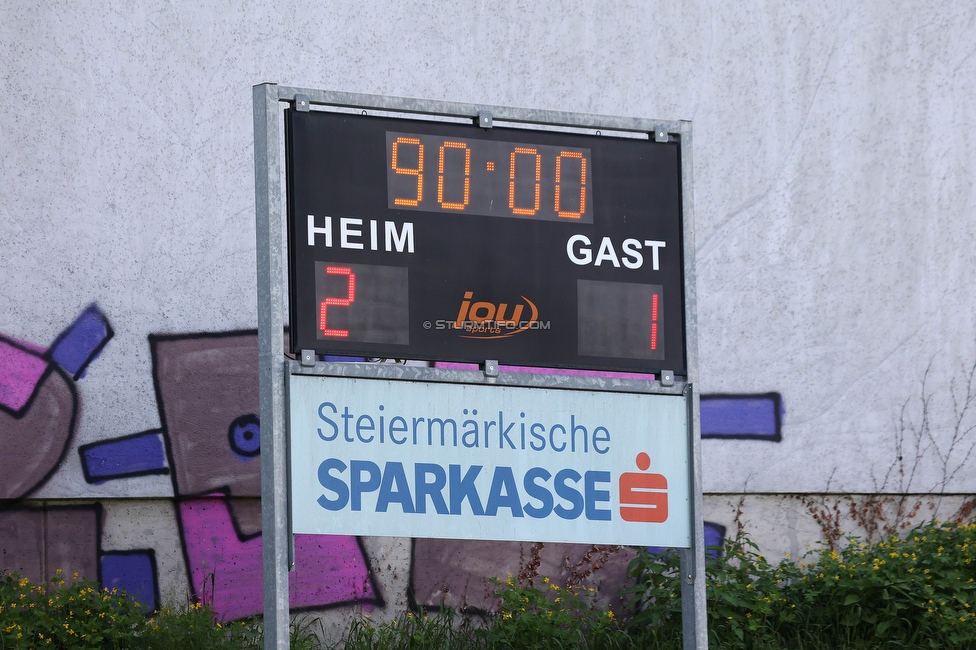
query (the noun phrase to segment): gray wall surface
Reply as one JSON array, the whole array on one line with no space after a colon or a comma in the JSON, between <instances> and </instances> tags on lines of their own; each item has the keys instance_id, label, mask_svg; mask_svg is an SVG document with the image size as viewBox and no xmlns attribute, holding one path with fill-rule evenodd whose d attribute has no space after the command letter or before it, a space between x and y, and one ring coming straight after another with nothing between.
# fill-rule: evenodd
<instances>
[{"instance_id":1,"label":"gray wall surface","mask_svg":"<svg viewBox=\"0 0 976 650\"><path fill-rule=\"evenodd\" d=\"M185 399L168 391L162 343L185 336L201 339L257 327L251 86L266 81L309 88L693 122L701 391L706 394L780 395L783 409L778 438L703 440L706 493L974 493L976 462L976 291L972 286L976 257L976 4L965 2L880 3L753 1L737 3L538 2L145 2L10 2L0 6L0 336L0 396L9 402L0 414L0 452L22 467L37 455L18 435L49 436L50 425L28 424L18 397L25 371L48 362L61 336L91 304L105 331L82 377L61 362L76 416L50 446L52 457L2 496L41 499L180 498L229 485L227 495L256 496L252 483L234 469L190 489L178 483L172 442L179 434L164 414ZM167 443L165 460L111 480L92 480L79 448L139 433ZM210 374L181 365L196 387L254 379L215 364ZM57 420L54 402L21 403Z\"/></svg>"}]
</instances>

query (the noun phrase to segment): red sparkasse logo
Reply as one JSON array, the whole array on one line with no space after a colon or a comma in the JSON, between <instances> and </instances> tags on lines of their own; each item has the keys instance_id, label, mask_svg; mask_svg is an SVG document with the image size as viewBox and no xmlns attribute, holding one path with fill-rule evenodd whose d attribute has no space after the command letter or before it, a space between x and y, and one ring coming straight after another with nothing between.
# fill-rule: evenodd
<instances>
[{"instance_id":1,"label":"red sparkasse logo","mask_svg":"<svg viewBox=\"0 0 976 650\"><path fill-rule=\"evenodd\" d=\"M622 519L630 522L653 523L664 523L668 517L667 479L663 474L645 473L650 467L650 457L646 452L640 452L636 458L636 463L641 472L627 472L620 475L619 479L620 501L620 514Z\"/></svg>"},{"instance_id":2,"label":"red sparkasse logo","mask_svg":"<svg viewBox=\"0 0 976 650\"><path fill-rule=\"evenodd\" d=\"M460 338L487 339L496 339L507 338L531 329L549 329L548 324L539 321L539 310L531 300L524 296L520 296L521 302L510 304L505 302L497 303L485 301L473 301L473 291L465 291L463 296L457 317L450 327L464 332Z\"/></svg>"}]
</instances>

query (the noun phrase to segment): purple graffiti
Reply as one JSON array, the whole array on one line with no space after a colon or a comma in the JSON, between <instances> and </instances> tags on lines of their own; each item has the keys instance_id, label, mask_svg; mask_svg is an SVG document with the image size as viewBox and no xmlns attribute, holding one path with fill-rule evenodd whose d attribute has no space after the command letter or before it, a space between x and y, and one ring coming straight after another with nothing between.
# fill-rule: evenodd
<instances>
[{"instance_id":1,"label":"purple graffiti","mask_svg":"<svg viewBox=\"0 0 976 650\"><path fill-rule=\"evenodd\" d=\"M262 575L262 540L260 536L244 539L237 533L226 500L221 496L182 500L179 504L179 514L182 524L185 553L193 591L196 597L210 604L223 619L235 619L261 614L263 610ZM295 570L289 577L291 609L319 607L354 602L376 603L377 599L369 568L364 559L364 554L355 537L295 535Z\"/></svg>"},{"instance_id":2,"label":"purple graffiti","mask_svg":"<svg viewBox=\"0 0 976 650\"><path fill-rule=\"evenodd\" d=\"M157 610L159 603L159 593L155 555L152 549L143 550L119 551L103 553L100 559L101 585L107 589L117 588L126 592L147 611Z\"/></svg>"},{"instance_id":3,"label":"purple graffiti","mask_svg":"<svg viewBox=\"0 0 976 650\"><path fill-rule=\"evenodd\" d=\"M169 470L166 464L164 442L160 431L153 430L145 432L84 445L79 448L85 480L90 483L99 483L112 479L155 474L167 474Z\"/></svg>"},{"instance_id":4,"label":"purple graffiti","mask_svg":"<svg viewBox=\"0 0 976 650\"><path fill-rule=\"evenodd\" d=\"M726 530L725 526L712 522L704 521L704 541L706 557L716 558L721 556L721 547L725 538ZM661 555L674 550L666 547L651 546L646 548L648 552L657 555Z\"/></svg>"},{"instance_id":5,"label":"purple graffiti","mask_svg":"<svg viewBox=\"0 0 976 650\"><path fill-rule=\"evenodd\" d=\"M16 415L28 404L48 366L48 362L42 356L40 352L31 350L26 346L13 341L0 339L0 405Z\"/></svg>"},{"instance_id":6,"label":"purple graffiti","mask_svg":"<svg viewBox=\"0 0 976 650\"><path fill-rule=\"evenodd\" d=\"M783 403L780 394L775 392L762 394L744 394L732 395L722 394L702 395L700 400L701 426L702 438L755 439L780 442L781 438Z\"/></svg>"},{"instance_id":7,"label":"purple graffiti","mask_svg":"<svg viewBox=\"0 0 976 650\"><path fill-rule=\"evenodd\" d=\"M59 335L51 346L50 357L76 380L83 376L86 368L113 336L113 332L107 320L96 305L92 304L81 313L72 324Z\"/></svg>"},{"instance_id":8,"label":"purple graffiti","mask_svg":"<svg viewBox=\"0 0 976 650\"><path fill-rule=\"evenodd\" d=\"M588 370L577 370L561 368L548 368L525 366L514 366L500 365L499 371L538 374L548 374L574 376L652 380L656 377L652 374L641 373L600 371ZM479 366L475 364L448 362L436 362L433 367L446 369L469 370L478 370Z\"/></svg>"},{"instance_id":9,"label":"purple graffiti","mask_svg":"<svg viewBox=\"0 0 976 650\"><path fill-rule=\"evenodd\" d=\"M23 498L43 485L60 464L73 435L78 407L75 382L112 336L111 327L95 305L91 305L67 328L59 335L49 350L0 336L0 448L0 498Z\"/></svg>"}]
</instances>

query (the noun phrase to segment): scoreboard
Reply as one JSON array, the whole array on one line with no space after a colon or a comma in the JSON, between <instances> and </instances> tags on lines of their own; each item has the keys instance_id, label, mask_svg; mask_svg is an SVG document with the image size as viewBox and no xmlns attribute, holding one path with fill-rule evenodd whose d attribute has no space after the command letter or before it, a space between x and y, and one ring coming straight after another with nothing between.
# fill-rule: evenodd
<instances>
[{"instance_id":1,"label":"scoreboard","mask_svg":"<svg viewBox=\"0 0 976 650\"><path fill-rule=\"evenodd\" d=\"M480 362L490 358L504 364L610 370L686 372L681 165L681 143L677 138L560 130L550 127L526 128L389 117L289 108L285 117L291 350L358 356Z\"/></svg>"}]
</instances>

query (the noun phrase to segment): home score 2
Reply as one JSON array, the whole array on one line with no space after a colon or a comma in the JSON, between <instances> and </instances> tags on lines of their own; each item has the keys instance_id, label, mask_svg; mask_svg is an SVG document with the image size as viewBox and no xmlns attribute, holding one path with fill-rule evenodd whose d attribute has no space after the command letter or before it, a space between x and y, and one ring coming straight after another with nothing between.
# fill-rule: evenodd
<instances>
[{"instance_id":1,"label":"home score 2","mask_svg":"<svg viewBox=\"0 0 976 650\"><path fill-rule=\"evenodd\" d=\"M388 208L400 209L593 224L590 150L586 148L567 148L547 145L477 139L458 139L439 136L387 131L386 135Z\"/></svg>"}]
</instances>

